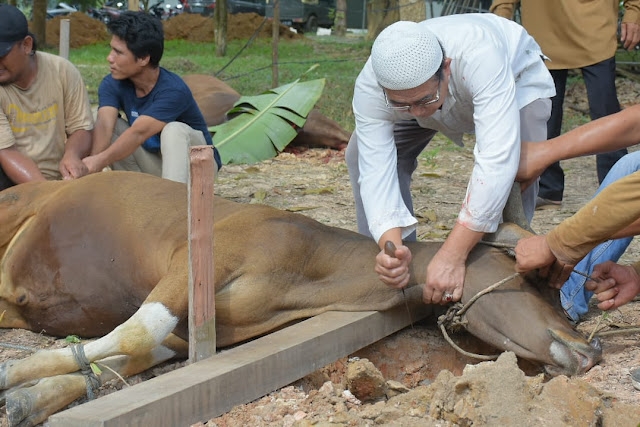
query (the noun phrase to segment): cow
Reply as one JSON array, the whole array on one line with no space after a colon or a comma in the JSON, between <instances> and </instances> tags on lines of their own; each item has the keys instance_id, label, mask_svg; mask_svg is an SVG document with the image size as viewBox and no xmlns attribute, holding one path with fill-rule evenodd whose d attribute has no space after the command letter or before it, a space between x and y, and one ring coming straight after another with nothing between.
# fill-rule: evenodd
<instances>
[{"instance_id":1,"label":"cow","mask_svg":"<svg viewBox=\"0 0 640 427\"><path fill-rule=\"evenodd\" d=\"M222 123L228 119L227 113L241 96L238 92L220 80L212 76L199 74L183 75L183 79L190 89L204 117L207 126L214 126ZM325 116L316 109L312 108L303 127L299 130L297 135L289 145L296 147L312 147L329 148L341 150L347 147L351 134L340 126L337 122Z\"/></svg>"},{"instance_id":2,"label":"cow","mask_svg":"<svg viewBox=\"0 0 640 427\"><path fill-rule=\"evenodd\" d=\"M29 357L0 364L0 385L11 425L35 425L86 393L85 377L76 373L99 359L122 375L132 375L175 356L184 357L188 335L188 241L186 185L143 174L128 172L104 172L69 181L26 183L0 192L0 313L4 313L0 327L19 328L60 336L99 337L83 345L36 352ZM386 310L405 303L401 292L383 285L374 271L375 255L380 251L374 240L351 231L327 226L307 217L258 204L241 204L216 197L214 211L214 253L217 344L222 347L245 341L298 321L330 310L349 311ZM555 373L580 374L599 361L601 350L592 346L568 323L558 306L545 299L533 277L518 277L478 299L467 312L468 331L501 350L510 350L524 358L544 364ZM469 301L477 292L513 273L514 261L503 250L480 244L469 257L463 302ZM420 304L420 284L425 281L427 264L442 244L433 242L409 242L413 256L411 282L407 296L412 304ZM103 370L102 382L114 376L110 371Z\"/></svg>"}]
</instances>

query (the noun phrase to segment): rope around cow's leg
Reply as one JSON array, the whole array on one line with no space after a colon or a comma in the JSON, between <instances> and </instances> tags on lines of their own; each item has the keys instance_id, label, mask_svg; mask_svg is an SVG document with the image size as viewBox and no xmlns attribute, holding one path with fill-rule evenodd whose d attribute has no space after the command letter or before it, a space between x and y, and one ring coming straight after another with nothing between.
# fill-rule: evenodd
<instances>
[{"instance_id":1,"label":"rope around cow's leg","mask_svg":"<svg viewBox=\"0 0 640 427\"><path fill-rule=\"evenodd\" d=\"M12 344L8 343L0 343L0 347L1 347L18 350L33 352L36 352L37 350L36 348L19 345Z\"/></svg>"},{"instance_id":2,"label":"rope around cow's leg","mask_svg":"<svg viewBox=\"0 0 640 427\"><path fill-rule=\"evenodd\" d=\"M79 343L70 347L73 355L78 365L83 376L84 376L87 388L87 396L89 400L95 399L95 392L101 385L100 381L91 368L90 361L86 357L83 344Z\"/></svg>"}]
</instances>

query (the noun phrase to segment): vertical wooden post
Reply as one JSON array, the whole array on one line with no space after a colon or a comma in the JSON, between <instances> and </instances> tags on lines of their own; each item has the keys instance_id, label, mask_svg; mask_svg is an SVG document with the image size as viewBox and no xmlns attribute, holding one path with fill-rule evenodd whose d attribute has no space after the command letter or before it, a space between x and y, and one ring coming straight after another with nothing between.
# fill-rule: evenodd
<instances>
[{"instance_id":1,"label":"vertical wooden post","mask_svg":"<svg viewBox=\"0 0 640 427\"><path fill-rule=\"evenodd\" d=\"M279 12L280 7L279 0L274 0L272 28L272 89L278 86L279 75L278 66L278 52L280 23Z\"/></svg>"},{"instance_id":2,"label":"vertical wooden post","mask_svg":"<svg viewBox=\"0 0 640 427\"><path fill-rule=\"evenodd\" d=\"M215 177L215 165L212 146L191 146L188 191L188 207L189 283L189 360L192 363L206 358L216 353L215 312L215 297L213 251L213 185Z\"/></svg>"},{"instance_id":3,"label":"vertical wooden post","mask_svg":"<svg viewBox=\"0 0 640 427\"><path fill-rule=\"evenodd\" d=\"M227 0L217 0L215 5L214 14L215 27L214 36L214 40L216 48L216 56L221 57L226 56L227 44L228 12Z\"/></svg>"},{"instance_id":4,"label":"vertical wooden post","mask_svg":"<svg viewBox=\"0 0 640 427\"><path fill-rule=\"evenodd\" d=\"M70 30L70 19L60 19L60 26L59 49L59 56L64 57L62 58L69 59L69 52Z\"/></svg>"}]
</instances>

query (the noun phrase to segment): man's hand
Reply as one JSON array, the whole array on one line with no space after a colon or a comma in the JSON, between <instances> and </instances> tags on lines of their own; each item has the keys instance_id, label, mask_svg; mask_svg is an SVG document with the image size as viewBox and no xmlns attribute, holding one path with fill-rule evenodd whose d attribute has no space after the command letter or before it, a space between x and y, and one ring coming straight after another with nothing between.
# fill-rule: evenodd
<instances>
[{"instance_id":1,"label":"man's hand","mask_svg":"<svg viewBox=\"0 0 640 427\"><path fill-rule=\"evenodd\" d=\"M516 257L516 263L515 268L518 273L523 273L537 269L551 266L557 259L550 249L546 241L546 236L541 235L539 236L534 236L521 239L518 242L515 249Z\"/></svg>"},{"instance_id":2,"label":"man's hand","mask_svg":"<svg viewBox=\"0 0 640 427\"><path fill-rule=\"evenodd\" d=\"M85 165L89 173L94 173L102 171L106 165L104 163L101 159L101 154L94 155L83 158L82 161L84 165Z\"/></svg>"},{"instance_id":3,"label":"man's hand","mask_svg":"<svg viewBox=\"0 0 640 427\"><path fill-rule=\"evenodd\" d=\"M597 307L603 310L615 309L634 299L640 292L640 277L636 271L632 266L623 266L607 260L605 263L599 264L594 267L592 276L601 280L599 282L591 281L586 282L585 287L589 290L595 292L597 298L600 302Z\"/></svg>"},{"instance_id":4,"label":"man's hand","mask_svg":"<svg viewBox=\"0 0 640 427\"><path fill-rule=\"evenodd\" d=\"M71 179L76 179L86 175L90 172L87 167L80 158L70 153L65 153L61 161L59 166L59 170L64 180Z\"/></svg>"},{"instance_id":5,"label":"man's hand","mask_svg":"<svg viewBox=\"0 0 640 427\"><path fill-rule=\"evenodd\" d=\"M409 266L411 262L412 255L408 247L404 246L397 246L395 253L395 258L387 255L383 249L376 257L376 265L374 270L378 275L381 281L392 288L400 289L405 287L409 283L410 275Z\"/></svg>"},{"instance_id":6,"label":"man's hand","mask_svg":"<svg viewBox=\"0 0 640 427\"><path fill-rule=\"evenodd\" d=\"M423 288L423 302L427 304L447 304L453 301L459 301L462 297L466 268L465 263L467 258L462 258L458 254L449 252L445 249L441 248L436 254L427 267L427 280ZM451 299L446 298L445 295L452 295Z\"/></svg>"},{"instance_id":7,"label":"man's hand","mask_svg":"<svg viewBox=\"0 0 640 427\"><path fill-rule=\"evenodd\" d=\"M542 235L520 239L515 247L516 259L515 270L520 273L524 273L538 269L540 277L547 278L550 286L559 290L568 279L573 269L574 265L565 264L557 260L547 243L546 236Z\"/></svg>"},{"instance_id":8,"label":"man's hand","mask_svg":"<svg viewBox=\"0 0 640 427\"><path fill-rule=\"evenodd\" d=\"M623 43L623 47L629 51L633 50L640 41L640 25L635 23L627 22L623 22L621 25L621 42Z\"/></svg>"}]
</instances>

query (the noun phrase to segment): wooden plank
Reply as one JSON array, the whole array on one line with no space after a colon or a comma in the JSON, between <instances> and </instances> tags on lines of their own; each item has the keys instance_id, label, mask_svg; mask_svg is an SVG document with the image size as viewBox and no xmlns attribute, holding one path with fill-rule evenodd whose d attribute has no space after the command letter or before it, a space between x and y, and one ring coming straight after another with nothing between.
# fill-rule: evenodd
<instances>
[{"instance_id":1,"label":"wooden plank","mask_svg":"<svg viewBox=\"0 0 640 427\"><path fill-rule=\"evenodd\" d=\"M393 333L409 325L410 321L405 307L401 306L387 312L328 312L182 368L51 416L48 421L50 427L137 426L184 426L218 416L231 410L235 405L247 403L263 396ZM431 307L426 305L411 313L414 320L423 318L431 312Z\"/></svg>"},{"instance_id":2,"label":"wooden plank","mask_svg":"<svg viewBox=\"0 0 640 427\"><path fill-rule=\"evenodd\" d=\"M211 356L216 353L214 268L213 257L213 209L215 169L213 146L191 146L188 191L188 210L189 228L188 232L189 258L189 272L188 276L189 296L189 362L195 362Z\"/></svg>"}]
</instances>

